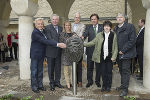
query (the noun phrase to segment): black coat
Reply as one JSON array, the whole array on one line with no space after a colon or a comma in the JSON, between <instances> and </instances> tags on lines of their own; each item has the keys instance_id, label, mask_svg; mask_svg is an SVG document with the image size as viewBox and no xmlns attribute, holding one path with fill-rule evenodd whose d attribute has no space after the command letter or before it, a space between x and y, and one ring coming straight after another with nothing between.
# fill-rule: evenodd
<instances>
[{"instance_id":1,"label":"black coat","mask_svg":"<svg viewBox=\"0 0 150 100\"><path fill-rule=\"evenodd\" d=\"M46 35L49 40L54 40L58 42L59 42L59 38L60 34L62 31L62 27L58 26L58 34L57 32L52 24L48 25L45 27L45 29ZM46 56L48 57L55 58L61 55L61 48L59 48L51 46L47 46L46 51Z\"/></svg>"},{"instance_id":2,"label":"black coat","mask_svg":"<svg viewBox=\"0 0 150 100\"><path fill-rule=\"evenodd\" d=\"M117 35L118 50L118 53L119 51L123 52L123 55L121 55L119 54L119 59L128 59L136 57L136 35L135 26L134 28L133 24L125 23L124 24L120 29L117 24L116 28L115 26L114 32L115 31Z\"/></svg>"},{"instance_id":3,"label":"black coat","mask_svg":"<svg viewBox=\"0 0 150 100\"><path fill-rule=\"evenodd\" d=\"M56 45L57 47L57 42L53 40L47 40L41 32L40 30L39 32L39 30L35 28L32 33L31 40L32 38L31 42L30 53L30 58L35 58L36 59L45 57L46 45L50 45L57 48Z\"/></svg>"},{"instance_id":4,"label":"black coat","mask_svg":"<svg viewBox=\"0 0 150 100\"><path fill-rule=\"evenodd\" d=\"M137 49L137 54L139 55L143 55L144 41L144 36L145 28L143 28L137 37L136 44L136 49L137 47L136 51Z\"/></svg>"},{"instance_id":5,"label":"black coat","mask_svg":"<svg viewBox=\"0 0 150 100\"><path fill-rule=\"evenodd\" d=\"M92 41L96 36L94 30L93 25L87 25L85 29L85 32L83 34L84 39L86 39L88 36L88 42ZM94 49L94 46L90 47L87 47L86 50L86 55L92 58L93 53ZM98 32L97 33L104 31L103 30L103 26L99 24L98 25Z\"/></svg>"}]
</instances>

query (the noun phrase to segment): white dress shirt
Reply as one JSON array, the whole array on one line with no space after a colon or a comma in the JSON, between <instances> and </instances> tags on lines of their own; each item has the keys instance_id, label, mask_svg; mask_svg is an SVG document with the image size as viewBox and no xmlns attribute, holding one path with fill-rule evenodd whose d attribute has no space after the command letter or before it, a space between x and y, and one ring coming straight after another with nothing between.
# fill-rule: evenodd
<instances>
[{"instance_id":1,"label":"white dress shirt","mask_svg":"<svg viewBox=\"0 0 150 100\"><path fill-rule=\"evenodd\" d=\"M110 32L108 33L104 32L105 38L104 44L103 47L104 57L104 61L108 55L109 51L108 53L108 39Z\"/></svg>"}]
</instances>

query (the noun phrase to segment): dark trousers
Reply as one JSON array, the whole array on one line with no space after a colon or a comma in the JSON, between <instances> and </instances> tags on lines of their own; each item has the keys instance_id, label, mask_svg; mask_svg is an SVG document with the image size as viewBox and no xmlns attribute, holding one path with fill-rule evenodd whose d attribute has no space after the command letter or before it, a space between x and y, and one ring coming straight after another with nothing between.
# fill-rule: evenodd
<instances>
[{"instance_id":1,"label":"dark trousers","mask_svg":"<svg viewBox=\"0 0 150 100\"><path fill-rule=\"evenodd\" d=\"M140 71L140 77L143 77L143 54L142 53L137 55L139 65Z\"/></svg>"},{"instance_id":2,"label":"dark trousers","mask_svg":"<svg viewBox=\"0 0 150 100\"><path fill-rule=\"evenodd\" d=\"M14 42L13 41L12 46L14 49L14 51L15 59L19 59L17 57L17 52L18 44Z\"/></svg>"},{"instance_id":3,"label":"dark trousers","mask_svg":"<svg viewBox=\"0 0 150 100\"><path fill-rule=\"evenodd\" d=\"M118 60L118 64L121 77L121 87L126 90L128 90L130 77L130 69L131 59L121 59L123 60Z\"/></svg>"},{"instance_id":4,"label":"dark trousers","mask_svg":"<svg viewBox=\"0 0 150 100\"><path fill-rule=\"evenodd\" d=\"M0 50L0 62L2 59L4 63L6 59L5 58L5 52Z\"/></svg>"},{"instance_id":5,"label":"dark trousers","mask_svg":"<svg viewBox=\"0 0 150 100\"><path fill-rule=\"evenodd\" d=\"M10 55L9 56L13 59L12 47L9 48Z\"/></svg>"},{"instance_id":6,"label":"dark trousers","mask_svg":"<svg viewBox=\"0 0 150 100\"><path fill-rule=\"evenodd\" d=\"M55 58L47 57L48 69L48 73L50 82L50 86L52 83L52 85L61 83L60 82L61 74L61 57L60 56ZM55 77L54 75L55 73Z\"/></svg>"},{"instance_id":7,"label":"dark trousers","mask_svg":"<svg viewBox=\"0 0 150 100\"><path fill-rule=\"evenodd\" d=\"M101 70L102 67L100 63L95 63L96 67L96 72L95 83L100 83L100 78L102 74L102 68Z\"/></svg>"},{"instance_id":8,"label":"dark trousers","mask_svg":"<svg viewBox=\"0 0 150 100\"><path fill-rule=\"evenodd\" d=\"M81 60L78 62L77 67L77 83L80 82L82 82L82 60L84 58L81 58Z\"/></svg>"},{"instance_id":9,"label":"dark trousers","mask_svg":"<svg viewBox=\"0 0 150 100\"><path fill-rule=\"evenodd\" d=\"M103 85L102 86L106 88L111 88L112 82L112 72L113 64L111 60L103 60L102 62L101 60L100 67L101 65L102 77Z\"/></svg>"},{"instance_id":10,"label":"dark trousers","mask_svg":"<svg viewBox=\"0 0 150 100\"><path fill-rule=\"evenodd\" d=\"M88 83L93 83L93 76L94 62L92 61L92 57L87 56L87 77Z\"/></svg>"},{"instance_id":11,"label":"dark trousers","mask_svg":"<svg viewBox=\"0 0 150 100\"><path fill-rule=\"evenodd\" d=\"M136 69L137 57L133 58L132 57L130 68L131 74L135 74L134 73Z\"/></svg>"},{"instance_id":12,"label":"dark trousers","mask_svg":"<svg viewBox=\"0 0 150 100\"><path fill-rule=\"evenodd\" d=\"M43 87L43 64L44 58L36 59L31 58L31 68L30 66L31 74L31 88L34 90L38 88Z\"/></svg>"}]
</instances>

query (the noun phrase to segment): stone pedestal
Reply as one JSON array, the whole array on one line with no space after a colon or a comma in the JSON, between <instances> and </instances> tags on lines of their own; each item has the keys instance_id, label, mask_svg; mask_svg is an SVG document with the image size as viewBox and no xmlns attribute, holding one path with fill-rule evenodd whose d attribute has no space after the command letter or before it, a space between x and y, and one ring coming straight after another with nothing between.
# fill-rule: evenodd
<instances>
[{"instance_id":1,"label":"stone pedestal","mask_svg":"<svg viewBox=\"0 0 150 100\"><path fill-rule=\"evenodd\" d=\"M143 83L144 87L150 89L150 46L149 42L150 38L150 0L142 0L143 6L147 9L146 18L145 28L144 41L144 51L143 62L144 60L143 65Z\"/></svg>"},{"instance_id":2,"label":"stone pedestal","mask_svg":"<svg viewBox=\"0 0 150 100\"><path fill-rule=\"evenodd\" d=\"M11 4L12 8L14 11L19 17L19 32L18 30L19 34L19 60L20 74L20 78L23 79L30 79L30 50L31 40L31 36L33 29L33 19L32 21L33 16L37 13L38 7L38 3L37 1L39 0L11 0Z\"/></svg>"}]
</instances>

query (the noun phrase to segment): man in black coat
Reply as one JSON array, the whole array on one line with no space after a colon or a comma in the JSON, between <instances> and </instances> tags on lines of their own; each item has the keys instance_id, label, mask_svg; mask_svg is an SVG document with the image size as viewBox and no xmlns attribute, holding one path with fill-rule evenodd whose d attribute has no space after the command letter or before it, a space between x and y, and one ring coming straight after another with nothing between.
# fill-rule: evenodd
<instances>
[{"instance_id":1,"label":"man in black coat","mask_svg":"<svg viewBox=\"0 0 150 100\"><path fill-rule=\"evenodd\" d=\"M88 36L88 42L92 41L96 36L96 34L99 34L97 33L102 32L103 28L103 26L99 24L98 25L99 16L96 14L92 14L90 17L91 23L93 24L86 26L85 31L83 34L83 37L82 38L86 39ZM91 86L93 83L93 76L94 62L92 61L92 57L94 49L94 46L90 47L88 47L86 48L87 62L87 77L88 83L86 85L87 88ZM101 71L100 73L99 70L100 67L96 67L96 75L95 82L97 86L97 87L101 87L100 82Z\"/></svg>"},{"instance_id":2,"label":"man in black coat","mask_svg":"<svg viewBox=\"0 0 150 100\"><path fill-rule=\"evenodd\" d=\"M145 24L145 20L144 19L140 19L138 24L140 29L137 35L136 45L137 55L138 60L140 69L140 74L138 78L136 79L141 80L143 79L143 54L144 42L144 38Z\"/></svg>"},{"instance_id":3,"label":"man in black coat","mask_svg":"<svg viewBox=\"0 0 150 100\"><path fill-rule=\"evenodd\" d=\"M46 50L46 54L48 65L48 72L50 83L50 90L53 91L55 90L55 86L60 87L58 88L62 88L64 87L60 84L61 72L61 50L62 49L51 46L47 46ZM51 22L52 24L46 26L45 31L46 31L46 35L49 40L54 40L58 42L59 40L60 33L62 32L62 27L60 26L58 26L59 20L59 16L55 14L54 13L51 17Z\"/></svg>"},{"instance_id":4,"label":"man in black coat","mask_svg":"<svg viewBox=\"0 0 150 100\"><path fill-rule=\"evenodd\" d=\"M119 95L122 96L126 96L128 92L129 81L130 77L130 70L131 58L137 57L136 56L136 33L135 29L133 25L126 22L125 21L125 16L122 14L118 14L117 18L117 22L119 24L116 26L114 31L115 31L117 35L118 51L119 52L118 57L118 64L121 77L121 86L116 88L117 91L122 90L121 94Z\"/></svg>"},{"instance_id":5,"label":"man in black coat","mask_svg":"<svg viewBox=\"0 0 150 100\"><path fill-rule=\"evenodd\" d=\"M65 46L65 44L61 43L57 43L57 41L51 40L47 40L47 38L44 33L43 26L44 26L43 19L39 18L35 20L35 27L32 33L31 39L32 38L30 50L31 65L30 70L31 68L31 87L33 92L37 93L41 92L39 90L45 91L46 90L43 86L43 63L45 55L46 47L46 45L49 45L57 48L59 47L64 48Z\"/></svg>"}]
</instances>

